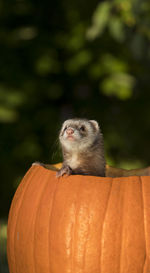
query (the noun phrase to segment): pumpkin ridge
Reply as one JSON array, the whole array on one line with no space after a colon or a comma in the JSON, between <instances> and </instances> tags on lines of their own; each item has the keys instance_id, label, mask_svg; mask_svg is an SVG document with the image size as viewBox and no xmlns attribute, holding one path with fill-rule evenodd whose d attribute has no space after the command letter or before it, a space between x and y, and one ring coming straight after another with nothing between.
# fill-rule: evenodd
<instances>
[{"instance_id":1,"label":"pumpkin ridge","mask_svg":"<svg viewBox=\"0 0 150 273\"><path fill-rule=\"evenodd\" d=\"M74 216L74 222L73 220L71 226L70 231L70 235L69 233L70 237L70 242L69 246L70 250L70 261L71 259L70 266L70 271L67 272L71 273L72 271L73 257L73 253L72 255L73 251L73 246L72 248L73 244L73 236L74 232L75 218L75 213ZM74 204L75 206L75 203Z\"/></svg>"},{"instance_id":2,"label":"pumpkin ridge","mask_svg":"<svg viewBox=\"0 0 150 273\"><path fill-rule=\"evenodd\" d=\"M103 242L104 244L103 239L103 237L105 222L108 209L108 206L112 190L112 188L114 181L113 183L113 178L109 178L111 179L111 183L109 192L106 206L104 215L103 220L102 228L101 233L101 239L102 237L100 244L101 242L101 248L99 261L100 261L99 265L100 264L99 268L103 267L101 266L103 257Z\"/></svg>"},{"instance_id":3,"label":"pumpkin ridge","mask_svg":"<svg viewBox=\"0 0 150 273\"><path fill-rule=\"evenodd\" d=\"M149 206L147 205L146 207L146 200L145 196L147 191L146 192L145 185L145 177L139 177L139 178L141 182L142 199L143 201L143 214L144 230L145 247L145 258L143 268L143 273L146 273L150 271L150 267L148 267L148 260L150 260L150 253L148 253L148 242L150 242L150 238L149 241L147 237L150 236L148 235L149 233L147 232L148 228L148 221L145 220L149 217L148 216L146 212ZM145 239L147 238L147 240ZM149 192L150 194L150 191ZM150 222L150 219L149 220Z\"/></svg>"},{"instance_id":4,"label":"pumpkin ridge","mask_svg":"<svg viewBox=\"0 0 150 273\"><path fill-rule=\"evenodd\" d=\"M90 225L90 210L88 207L88 229L86 238L86 242L84 248L84 253L83 258L84 256L83 261L83 272L85 268L85 261L87 249L86 245L87 247L87 242L89 237L90 231L90 227L89 229ZM91 199L93 198L90 198L90 200L89 204L91 204Z\"/></svg>"},{"instance_id":5,"label":"pumpkin ridge","mask_svg":"<svg viewBox=\"0 0 150 273\"><path fill-rule=\"evenodd\" d=\"M57 189L58 183L60 183L60 181L57 181L55 184L55 188L53 192L52 202L51 209L49 216L49 231L48 235L49 249L49 262L48 260L49 268L49 273L51 273L50 270L50 258L52 250L51 237L50 238L51 234L52 218L54 207L55 198ZM50 174L49 175L50 177Z\"/></svg>"},{"instance_id":6,"label":"pumpkin ridge","mask_svg":"<svg viewBox=\"0 0 150 273\"><path fill-rule=\"evenodd\" d=\"M73 271L74 265L74 261L73 257L75 257L74 252L75 254L76 244L75 242L77 242L75 234L76 229L75 228L77 221L77 212L78 212L81 200L80 201L78 207L77 206L77 199L79 199L79 195L81 186L81 179L80 182L78 185L78 190L76 192L76 196L74 204L75 206L74 223L73 223L71 241L72 246L71 249L71 272L69 273L74 273Z\"/></svg>"},{"instance_id":7,"label":"pumpkin ridge","mask_svg":"<svg viewBox=\"0 0 150 273\"><path fill-rule=\"evenodd\" d=\"M125 193L123 197L123 203L121 215L121 226L120 233L120 237L123 238L124 230L124 223L125 207L125 203L126 197L125 199L126 195L125 196L126 192L126 183L124 183L124 186L125 190L124 188ZM122 259L123 253L123 244L124 240L122 239L120 243L119 259L119 272L117 273L121 272L120 273L122 272L122 261L123 257Z\"/></svg>"},{"instance_id":8,"label":"pumpkin ridge","mask_svg":"<svg viewBox=\"0 0 150 273\"><path fill-rule=\"evenodd\" d=\"M45 183L43 187L43 190L41 190L39 198L37 203L38 205L35 213L34 226L34 237L33 252L33 256L34 264L33 262L34 266L34 272L36 273L36 267L35 269L36 261L36 255L35 250L36 234L36 225L38 214L39 209L41 201L43 195L43 191L44 192L47 185L47 182L50 182L48 181L49 175L49 173L46 173L45 176L47 176L46 181L44 180ZM40 177L38 179L42 181L42 173L40 173Z\"/></svg>"},{"instance_id":9,"label":"pumpkin ridge","mask_svg":"<svg viewBox=\"0 0 150 273\"><path fill-rule=\"evenodd\" d=\"M126 191L124 196L125 200L124 206L125 210L124 219L123 217L124 223L124 228L122 236L123 240L122 242L124 246L123 247L123 255L121 259L120 260L123 273L125 270L125 266L130 268L130 269L132 273L133 268L137 268L137 264L139 265L139 269L141 268L143 271L143 265L145 253L145 240L143 232L144 226L143 219L142 206L141 187L141 183L139 183L139 178L137 177L130 177L128 183L125 180L125 185ZM139 235L136 231L137 226L139 227ZM126 251L126 249L129 245L129 252ZM137 252L137 256L135 256L134 252ZM139 238L143 238L140 241ZM144 272L147 273L149 272Z\"/></svg>"},{"instance_id":10,"label":"pumpkin ridge","mask_svg":"<svg viewBox=\"0 0 150 273\"><path fill-rule=\"evenodd\" d=\"M145 249L145 257L143 265L143 273L145 272L146 265L147 259L147 255L146 251L147 253L146 238L146 231L145 216L144 203L143 188L143 183L142 178L143 177L139 176L139 180L141 185L141 195L142 201L143 211L144 213L143 214L143 218L144 230L143 228L144 235Z\"/></svg>"},{"instance_id":11,"label":"pumpkin ridge","mask_svg":"<svg viewBox=\"0 0 150 273\"><path fill-rule=\"evenodd\" d=\"M29 182L25 189L24 193L20 207L18 211L18 212L17 216L18 218L21 213L22 208L23 208L22 204L24 199L24 196L26 196L29 189L30 192L30 189L34 188L32 184L31 185L30 183L31 179L29 179ZM35 184L39 177L39 173L41 172L40 168L37 168L37 166L33 166L35 167L31 167L31 169L34 168L35 170L33 173L34 176L32 177L34 177L33 182L34 182L33 184ZM15 232L15 238L17 238L16 231L17 227L17 223L16 225ZM18 257L18 253L16 252L17 254L15 258L16 261L18 259L17 255ZM15 271L15 273L17 272L19 273L18 270ZM37 180L36 178L37 176Z\"/></svg>"},{"instance_id":12,"label":"pumpkin ridge","mask_svg":"<svg viewBox=\"0 0 150 273\"><path fill-rule=\"evenodd\" d=\"M17 223L18 219L19 212L21 208L23 200L24 200L24 198L26 191L30 184L30 182L35 173L35 171L33 172L31 171L32 167L31 167L23 178L23 182L24 182L23 184L19 184L19 186L16 193L18 193L22 186L23 190L23 191L21 196L19 200L20 201L19 204L21 205L17 205L20 207L18 209L18 213L16 215L16 219L14 227L13 243L14 242L15 242L16 232ZM17 273L16 261L15 248L15 243L12 244L14 245L14 264L15 270L13 270ZM26 182L26 186L23 187L23 186ZM17 195L16 197L15 201L17 199ZM30 171L31 173L31 178L30 175ZM28 178L29 175L29 180ZM14 203L15 205L15 202Z\"/></svg>"}]
</instances>

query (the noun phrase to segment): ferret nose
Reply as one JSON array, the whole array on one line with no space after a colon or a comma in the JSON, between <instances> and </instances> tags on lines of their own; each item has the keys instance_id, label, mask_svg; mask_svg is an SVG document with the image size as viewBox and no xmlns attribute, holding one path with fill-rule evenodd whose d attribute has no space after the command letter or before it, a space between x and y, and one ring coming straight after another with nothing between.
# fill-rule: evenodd
<instances>
[{"instance_id":1,"label":"ferret nose","mask_svg":"<svg viewBox=\"0 0 150 273\"><path fill-rule=\"evenodd\" d=\"M75 131L71 128L68 128L66 131L67 135L72 135L74 132Z\"/></svg>"}]
</instances>

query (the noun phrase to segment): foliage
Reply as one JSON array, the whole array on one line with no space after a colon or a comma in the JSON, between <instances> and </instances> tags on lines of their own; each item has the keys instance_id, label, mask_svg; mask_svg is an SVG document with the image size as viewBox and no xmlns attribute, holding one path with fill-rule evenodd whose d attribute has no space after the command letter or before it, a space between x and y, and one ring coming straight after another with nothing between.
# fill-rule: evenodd
<instances>
[{"instance_id":1,"label":"foliage","mask_svg":"<svg viewBox=\"0 0 150 273\"><path fill-rule=\"evenodd\" d=\"M47 162L57 162L61 159L55 142L62 120L74 116L82 116L98 120L101 125L105 140L105 147L108 162L118 166L129 166L135 167L150 165L150 156L148 152L150 128L150 111L149 102L150 98L149 85L150 50L149 46L150 34L150 4L148 0L141 0L83 1L70 1L66 0L59 2L23 0L6 1L2 0L0 4L0 19L1 23L0 38L1 61L0 66L0 123L1 131L0 146L2 183L0 189L3 193L0 203L0 210L3 214L7 213L12 196L16 187L26 170L30 167L31 163L37 160Z\"/></svg>"},{"instance_id":2,"label":"foliage","mask_svg":"<svg viewBox=\"0 0 150 273\"><path fill-rule=\"evenodd\" d=\"M7 229L7 225L5 220L0 219L0 251L1 249L0 254L0 273L8 273L8 267L6 253L6 243Z\"/></svg>"}]
</instances>

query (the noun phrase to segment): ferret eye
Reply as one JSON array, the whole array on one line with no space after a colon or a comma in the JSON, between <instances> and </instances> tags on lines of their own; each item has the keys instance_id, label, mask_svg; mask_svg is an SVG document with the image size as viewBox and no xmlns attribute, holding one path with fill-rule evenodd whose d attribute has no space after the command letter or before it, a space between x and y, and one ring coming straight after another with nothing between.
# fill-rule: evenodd
<instances>
[{"instance_id":1,"label":"ferret eye","mask_svg":"<svg viewBox=\"0 0 150 273\"><path fill-rule=\"evenodd\" d=\"M62 135L63 135L67 128L67 126L65 126L62 130L61 136Z\"/></svg>"},{"instance_id":2,"label":"ferret eye","mask_svg":"<svg viewBox=\"0 0 150 273\"><path fill-rule=\"evenodd\" d=\"M84 132L85 130L85 126L81 126L80 129L80 130Z\"/></svg>"}]
</instances>

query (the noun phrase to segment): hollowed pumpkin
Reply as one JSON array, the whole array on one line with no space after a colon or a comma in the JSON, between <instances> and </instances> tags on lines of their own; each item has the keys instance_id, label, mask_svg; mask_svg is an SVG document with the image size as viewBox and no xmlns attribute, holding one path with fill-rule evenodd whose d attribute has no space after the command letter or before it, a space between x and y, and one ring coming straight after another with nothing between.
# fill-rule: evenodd
<instances>
[{"instance_id":1,"label":"hollowed pumpkin","mask_svg":"<svg viewBox=\"0 0 150 273\"><path fill-rule=\"evenodd\" d=\"M10 273L142 273L150 273L150 177L138 177L138 176L118 178L106 178L76 175L62 178L59 179L55 177L55 171L45 169L40 166L32 166L20 184L13 199L9 215L8 226L8 241L7 246L8 260Z\"/></svg>"}]
</instances>

